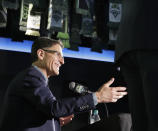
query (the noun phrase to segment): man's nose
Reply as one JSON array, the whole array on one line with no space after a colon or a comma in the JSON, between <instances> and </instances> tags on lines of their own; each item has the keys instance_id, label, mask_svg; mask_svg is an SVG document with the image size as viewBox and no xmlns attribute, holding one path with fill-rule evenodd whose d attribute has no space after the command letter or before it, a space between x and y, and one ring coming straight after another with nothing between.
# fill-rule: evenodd
<instances>
[{"instance_id":1,"label":"man's nose","mask_svg":"<svg viewBox=\"0 0 158 131\"><path fill-rule=\"evenodd\" d=\"M62 64L66 63L64 61L64 57L61 57L60 59L60 63Z\"/></svg>"}]
</instances>

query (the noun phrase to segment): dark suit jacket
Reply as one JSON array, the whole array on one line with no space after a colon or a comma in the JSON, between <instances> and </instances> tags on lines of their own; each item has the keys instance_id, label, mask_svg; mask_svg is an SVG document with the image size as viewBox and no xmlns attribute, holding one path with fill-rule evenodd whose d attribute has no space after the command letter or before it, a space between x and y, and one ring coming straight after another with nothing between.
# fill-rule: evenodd
<instances>
[{"instance_id":1,"label":"dark suit jacket","mask_svg":"<svg viewBox=\"0 0 158 131\"><path fill-rule=\"evenodd\" d=\"M31 66L31 67L25 70L19 74L17 76L11 83L8 88L5 98L3 109L1 113L2 115L0 118L0 131L59 131L60 129L59 120L58 118L62 116L66 116L77 112L82 112L94 108L94 106L92 94L89 94L84 96L65 99L57 100L50 90L44 78L44 77L35 67Z\"/></svg>"},{"instance_id":2,"label":"dark suit jacket","mask_svg":"<svg viewBox=\"0 0 158 131\"><path fill-rule=\"evenodd\" d=\"M150 0L152 1L146 0L123 0L123 8L121 22L118 34L118 40L116 44L116 55L115 59L118 60L121 56L127 52L135 50L153 50L158 49L158 17L157 13L158 11L157 0Z\"/></svg>"}]
</instances>

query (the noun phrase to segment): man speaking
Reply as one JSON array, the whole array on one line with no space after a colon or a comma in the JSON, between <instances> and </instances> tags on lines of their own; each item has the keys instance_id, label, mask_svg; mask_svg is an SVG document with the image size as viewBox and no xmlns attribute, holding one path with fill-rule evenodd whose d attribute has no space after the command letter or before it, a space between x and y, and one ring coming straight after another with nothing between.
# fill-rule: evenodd
<instances>
[{"instance_id":1,"label":"man speaking","mask_svg":"<svg viewBox=\"0 0 158 131\"><path fill-rule=\"evenodd\" d=\"M5 97L3 108L1 113L2 115L0 118L0 131L60 131L61 129L62 120L69 118L71 120L74 114L78 112L84 112L93 109L98 103L102 103L115 102L122 97L127 94L125 87L112 87L114 88L108 87L114 82L114 78L101 86L97 92L87 94L83 96L75 97L64 99L57 99L49 89L48 80L49 77L59 75L59 71L60 67L64 64L64 60L62 50L63 46L61 41L53 40L46 37L41 37L33 42L31 53L32 57L32 65L20 73L13 79L8 88Z\"/></svg>"}]
</instances>

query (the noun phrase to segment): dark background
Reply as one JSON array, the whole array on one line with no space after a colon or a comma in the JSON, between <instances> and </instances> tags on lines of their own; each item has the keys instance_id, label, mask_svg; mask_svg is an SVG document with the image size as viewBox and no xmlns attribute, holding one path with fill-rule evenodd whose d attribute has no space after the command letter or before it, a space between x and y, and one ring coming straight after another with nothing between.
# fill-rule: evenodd
<instances>
[{"instance_id":1,"label":"dark background","mask_svg":"<svg viewBox=\"0 0 158 131\"><path fill-rule=\"evenodd\" d=\"M94 91L96 91L104 82L108 81L111 77L115 77L115 82L111 85L114 86L125 86L125 84L120 72L117 69L116 65L114 65L114 63L107 62L95 61L80 59L69 58L65 58L65 64L61 67L60 74L59 76L51 77L50 77L49 81L50 87L53 92L56 96L58 98L70 97L79 94L76 94L70 90L69 90L68 86L71 81L77 82L89 87L89 90ZM31 64L31 57L29 53L27 53L8 51L0 50L0 83L0 111L3 100L4 95L9 83L16 74L22 70L30 66ZM88 123L89 113L87 112L88 113L76 114L73 121L69 124L63 127L63 131L70 131L70 130L74 131L82 129L92 125L88 125ZM125 113L129 112L128 105L128 100L126 95L125 97L120 100L116 103L105 104L108 106L109 115L112 115L118 113ZM99 114L102 120L106 119L106 112L104 103L97 106L97 107L99 111Z\"/></svg>"},{"instance_id":2,"label":"dark background","mask_svg":"<svg viewBox=\"0 0 158 131\"><path fill-rule=\"evenodd\" d=\"M117 67L114 63L97 61L88 60L71 58L65 58L65 64L61 68L60 75L55 77L51 77L49 80L50 87L52 91L56 96L58 98L70 97L79 94L76 94L70 90L69 90L68 86L71 81L77 82L86 86L92 91L96 91L101 85L107 81L112 77L116 79L112 86L124 86L126 85L122 77L121 72L117 71ZM81 35L77 37L79 34L75 37L79 38L81 42L75 41L77 44L77 46L88 47L92 49L97 52L101 52L102 49L114 50L115 46L109 43L109 4L110 0L94 0L94 7L93 14L96 18L93 22L93 27L96 31L97 35L97 39L95 39ZM1 107L6 90L10 82L16 74L31 65L31 58L29 53L16 52L0 50L0 110L1 112ZM0 11L4 12L6 18L0 13L0 23L6 23L6 27L0 27L0 36L3 37L10 38L14 41L18 41L23 42L23 40L34 40L38 37L32 36L28 36L23 32L19 30L20 8L14 9L11 7L7 9L7 13L6 14L0 3ZM96 124L90 125L88 123L89 113L76 114L73 121L69 124L63 127L63 131L74 131L85 130L90 129L90 130L94 129L99 131L105 124L106 114L107 114L106 109L104 103L97 106L101 120L97 126ZM75 13L74 0L69 0L68 4L69 8L68 12L69 16L68 27L70 31L69 33L71 46L73 47L72 36L74 33L71 29L73 26L79 30L81 29L81 19L82 15ZM48 31L46 29L47 20L47 16L45 16L46 10L48 6L48 0L31 0L35 6L35 10L40 11L42 14L40 29L40 36L47 36ZM126 95L125 97L120 100L116 103L106 104L109 112L109 116L116 114L129 112L128 105L128 99ZM56 38L57 32L53 30L53 33L49 32L51 34L51 38ZM20 0L6 0L15 3L15 1L20 2ZM87 128L91 126L93 128ZM73 48L70 49L74 50Z\"/></svg>"}]
</instances>

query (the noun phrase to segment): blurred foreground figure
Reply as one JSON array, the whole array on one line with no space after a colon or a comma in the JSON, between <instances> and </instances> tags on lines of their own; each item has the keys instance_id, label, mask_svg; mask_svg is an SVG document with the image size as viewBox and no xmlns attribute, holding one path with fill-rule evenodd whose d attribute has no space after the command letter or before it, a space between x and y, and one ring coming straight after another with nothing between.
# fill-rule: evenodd
<instances>
[{"instance_id":1,"label":"blurred foreground figure","mask_svg":"<svg viewBox=\"0 0 158 131\"><path fill-rule=\"evenodd\" d=\"M118 39L116 46L116 55L115 60L120 64L120 68L122 72L127 83L128 93L129 98L130 110L132 115L133 131L158 131L158 96L157 94L158 90L157 86L158 78L157 76L158 72L158 42L157 38L158 30L158 14L157 16L158 9L158 5L157 7L158 2L155 0L151 0L150 2L146 0L124 0L123 3L123 11L122 18L119 30Z\"/></svg>"}]
</instances>

